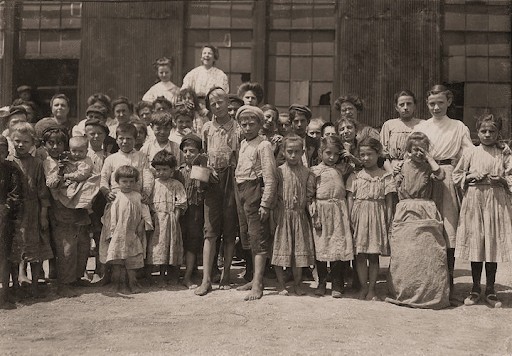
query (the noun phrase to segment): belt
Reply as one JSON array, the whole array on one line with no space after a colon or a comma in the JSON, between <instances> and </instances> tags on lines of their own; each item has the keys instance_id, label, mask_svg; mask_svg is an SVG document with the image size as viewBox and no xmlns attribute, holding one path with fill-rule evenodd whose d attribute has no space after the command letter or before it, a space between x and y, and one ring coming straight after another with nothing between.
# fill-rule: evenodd
<instances>
[{"instance_id":1,"label":"belt","mask_svg":"<svg viewBox=\"0 0 512 356\"><path fill-rule=\"evenodd\" d=\"M237 181L237 186L241 186L248 183L258 182L261 187L264 187L264 182L262 177L259 177L259 178L251 180L246 180L242 182L238 183Z\"/></svg>"},{"instance_id":2,"label":"belt","mask_svg":"<svg viewBox=\"0 0 512 356\"><path fill-rule=\"evenodd\" d=\"M437 160L435 161L439 164L437 165L450 165L452 164L452 160L450 159L446 159L444 160Z\"/></svg>"}]
</instances>

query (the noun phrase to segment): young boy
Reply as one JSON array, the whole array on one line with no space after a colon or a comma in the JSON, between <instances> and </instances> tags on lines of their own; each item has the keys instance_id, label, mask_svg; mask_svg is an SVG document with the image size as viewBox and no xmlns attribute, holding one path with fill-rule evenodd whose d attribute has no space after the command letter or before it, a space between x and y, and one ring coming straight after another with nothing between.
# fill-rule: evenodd
<instances>
[{"instance_id":1,"label":"young boy","mask_svg":"<svg viewBox=\"0 0 512 356\"><path fill-rule=\"evenodd\" d=\"M315 118L310 121L308 125L306 130L308 136L314 139L319 140L321 136L321 133L322 127L324 123L320 118Z\"/></svg>"},{"instance_id":2,"label":"young boy","mask_svg":"<svg viewBox=\"0 0 512 356\"><path fill-rule=\"evenodd\" d=\"M176 157L179 167L183 161L183 153L180 151L178 143L170 141L169 138L172 126L172 115L166 111L158 111L152 115L152 124L151 124L155 137L154 139L150 139L144 144L140 150L147 158L149 162L151 162L155 154L161 150L165 150L172 154Z\"/></svg>"},{"instance_id":3,"label":"young boy","mask_svg":"<svg viewBox=\"0 0 512 356\"><path fill-rule=\"evenodd\" d=\"M170 130L169 140L176 143L180 145L184 136L192 131L193 123L193 112L186 109L179 109L175 114L175 127Z\"/></svg>"},{"instance_id":4,"label":"young boy","mask_svg":"<svg viewBox=\"0 0 512 356\"><path fill-rule=\"evenodd\" d=\"M271 143L258 134L263 125L264 117L262 110L255 106L244 105L237 111L237 119L245 138L241 143L238 162L235 172L240 207L239 208L240 233L244 249L250 249L253 255L254 269L253 280L239 290L246 290L251 287L250 291L244 300L253 300L260 299L263 294L263 275L268 254L271 248L268 221L270 210L273 206L276 193L276 166Z\"/></svg>"}]
</instances>

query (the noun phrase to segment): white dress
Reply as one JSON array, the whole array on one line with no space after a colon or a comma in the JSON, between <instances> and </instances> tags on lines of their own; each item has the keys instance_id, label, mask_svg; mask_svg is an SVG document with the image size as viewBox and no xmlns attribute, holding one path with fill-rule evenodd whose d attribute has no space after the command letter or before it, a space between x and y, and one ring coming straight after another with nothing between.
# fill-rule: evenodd
<instances>
[{"instance_id":1,"label":"white dress","mask_svg":"<svg viewBox=\"0 0 512 356\"><path fill-rule=\"evenodd\" d=\"M170 81L166 82L162 82L160 81L154 85L146 92L141 100L153 103L157 97L163 96L164 97L171 102L173 106L175 106L180 89L180 88Z\"/></svg>"}]
</instances>

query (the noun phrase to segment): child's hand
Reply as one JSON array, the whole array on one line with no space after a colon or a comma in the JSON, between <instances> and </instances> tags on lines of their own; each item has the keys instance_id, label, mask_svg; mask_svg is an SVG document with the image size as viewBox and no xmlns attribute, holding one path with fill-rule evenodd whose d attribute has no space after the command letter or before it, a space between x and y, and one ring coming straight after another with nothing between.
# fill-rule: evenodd
<instances>
[{"instance_id":1,"label":"child's hand","mask_svg":"<svg viewBox=\"0 0 512 356\"><path fill-rule=\"evenodd\" d=\"M46 215L41 214L40 219L40 227L42 231L45 231L49 229L49 224L48 219Z\"/></svg>"},{"instance_id":2,"label":"child's hand","mask_svg":"<svg viewBox=\"0 0 512 356\"><path fill-rule=\"evenodd\" d=\"M110 190L109 190L107 194L105 195L106 199L110 202L114 201L116 197L116 194Z\"/></svg>"},{"instance_id":3,"label":"child's hand","mask_svg":"<svg viewBox=\"0 0 512 356\"><path fill-rule=\"evenodd\" d=\"M141 202L144 204L149 204L149 198L145 193L141 193L141 199L142 197Z\"/></svg>"},{"instance_id":4,"label":"child's hand","mask_svg":"<svg viewBox=\"0 0 512 356\"><path fill-rule=\"evenodd\" d=\"M317 218L315 219L313 219L313 225L315 229L315 230L320 231L322 230L322 226L319 219Z\"/></svg>"},{"instance_id":5,"label":"child's hand","mask_svg":"<svg viewBox=\"0 0 512 356\"><path fill-rule=\"evenodd\" d=\"M471 173L466 176L466 180L469 182L474 182L479 181L486 177L487 174L479 172L475 172Z\"/></svg>"},{"instance_id":6,"label":"child's hand","mask_svg":"<svg viewBox=\"0 0 512 356\"><path fill-rule=\"evenodd\" d=\"M265 207L261 206L260 207L258 213L259 213L260 219L261 222L265 222L268 219L269 215L269 209Z\"/></svg>"},{"instance_id":7,"label":"child's hand","mask_svg":"<svg viewBox=\"0 0 512 356\"><path fill-rule=\"evenodd\" d=\"M401 162L397 163L393 169L393 174L394 176L398 175L401 171L402 167L404 163L404 161L399 161Z\"/></svg>"}]
</instances>

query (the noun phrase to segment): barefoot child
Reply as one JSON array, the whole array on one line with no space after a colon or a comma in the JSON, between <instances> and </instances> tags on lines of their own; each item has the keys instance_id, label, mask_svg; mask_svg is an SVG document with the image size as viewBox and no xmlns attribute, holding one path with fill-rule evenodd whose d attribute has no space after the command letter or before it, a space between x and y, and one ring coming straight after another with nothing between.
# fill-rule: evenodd
<instances>
[{"instance_id":1,"label":"barefoot child","mask_svg":"<svg viewBox=\"0 0 512 356\"><path fill-rule=\"evenodd\" d=\"M379 270L379 255L389 255L388 232L392 217L392 197L391 193L396 192L392 175L377 165L382 152L382 146L378 140L369 137L359 144L359 157L364 168L360 171L352 174L347 181L348 205L352 225L358 275L361 285L360 299L373 300L378 300L375 289Z\"/></svg>"},{"instance_id":2,"label":"barefoot child","mask_svg":"<svg viewBox=\"0 0 512 356\"><path fill-rule=\"evenodd\" d=\"M237 111L237 119L245 138L241 143L238 162L235 172L239 201L241 209L239 209L240 235L244 249L251 250L253 262L253 279L251 283L251 290L244 300L251 300L260 299L263 294L263 275L267 258L270 251L270 238L268 222L270 211L274 203L276 188L276 166L271 143L258 134L263 126L264 116L262 110L254 106L244 105ZM243 226L245 231L241 230Z\"/></svg>"},{"instance_id":3,"label":"barefoot child","mask_svg":"<svg viewBox=\"0 0 512 356\"><path fill-rule=\"evenodd\" d=\"M455 184L459 184L465 193L462 203L457 233L455 256L471 262L471 270L473 281L471 292L464 302L465 305L475 305L481 297L481 274L485 261L486 285L484 300L493 307L501 308L501 301L497 298L494 286L498 262L509 262L512 258L512 203L510 197L510 193L512 185L512 157L509 152L505 152L498 140L502 124L501 118L491 115L478 118L476 126L480 141L480 145L464 152L463 156L453 172L453 180Z\"/></svg>"},{"instance_id":4,"label":"barefoot child","mask_svg":"<svg viewBox=\"0 0 512 356\"><path fill-rule=\"evenodd\" d=\"M141 290L136 280L136 270L144 267L144 250L145 230L149 230L152 226L151 217L147 208L142 202L142 195L136 191L136 186L139 176L139 171L134 167L125 165L118 168L115 172L114 176L119 188L110 209L110 215L109 234L107 238L109 243L105 261L113 266L113 280L118 282L116 287L118 291L122 289L121 279L120 276L126 271L128 278L128 286L131 293L136 293Z\"/></svg>"},{"instance_id":5,"label":"barefoot child","mask_svg":"<svg viewBox=\"0 0 512 356\"><path fill-rule=\"evenodd\" d=\"M322 297L326 292L327 270L327 262L331 262L332 298L341 298L344 286L344 275L349 265L350 261L354 259L352 237L346 200L344 177L351 167L340 159L344 149L340 138L336 136L321 138L320 155L322 161L319 165L312 167L311 171L315 175L316 189L315 199L310 206L314 229L313 231L315 244L316 259L319 281L315 294Z\"/></svg>"},{"instance_id":6,"label":"barefoot child","mask_svg":"<svg viewBox=\"0 0 512 356\"><path fill-rule=\"evenodd\" d=\"M283 266L292 269L294 282L293 289L295 294L300 296L306 294L301 286L302 280L302 268L312 266L315 262L314 245L309 216L306 211L308 203L312 201L314 195L315 183L314 175L302 163L302 158L304 154L304 140L296 135L288 135L283 139L282 146L285 162L277 170L277 203L275 215L277 225L274 238L272 264L276 266L275 269L278 281L278 290L280 295L288 295L285 285Z\"/></svg>"},{"instance_id":7,"label":"barefoot child","mask_svg":"<svg viewBox=\"0 0 512 356\"><path fill-rule=\"evenodd\" d=\"M187 207L186 193L183 184L173 178L176 167L176 158L170 153L164 150L157 153L154 157L151 164L155 171L155 182L152 194L150 198L150 208L153 213L154 223L154 231L150 236L148 240L146 265L158 265L160 268L160 283L163 287L166 276L170 283L171 266L177 267L178 273L182 262L184 252L180 225L178 221Z\"/></svg>"},{"instance_id":8,"label":"barefoot child","mask_svg":"<svg viewBox=\"0 0 512 356\"><path fill-rule=\"evenodd\" d=\"M395 178L398 195L400 200L396 207L390 239L391 258L388 282L390 297L385 300L395 304L418 308L441 309L450 305L449 300L449 285L446 252L446 243L443 233L443 225L438 210L432 198L433 181L444 179L444 173L429 152L429 141L425 134L418 132L413 132L408 138L404 147L404 162Z\"/></svg>"},{"instance_id":9,"label":"barefoot child","mask_svg":"<svg viewBox=\"0 0 512 356\"><path fill-rule=\"evenodd\" d=\"M183 155L179 148L179 144L170 140L169 137L173 123L171 113L166 111L160 111L153 114L151 127L156 138L147 140L140 150L140 152L147 156L148 161L151 162L155 154L163 150L173 154L177 158L178 167L183 161Z\"/></svg>"}]
</instances>

